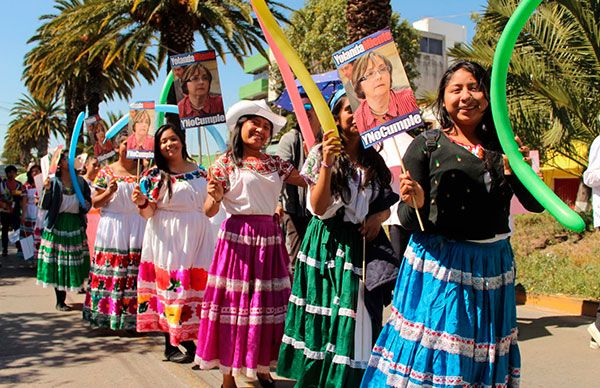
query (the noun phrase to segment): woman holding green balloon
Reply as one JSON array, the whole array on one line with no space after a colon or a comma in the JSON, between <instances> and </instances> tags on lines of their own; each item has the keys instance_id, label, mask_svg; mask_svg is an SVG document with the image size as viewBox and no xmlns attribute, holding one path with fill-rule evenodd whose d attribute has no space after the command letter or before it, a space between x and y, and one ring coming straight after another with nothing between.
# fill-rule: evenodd
<instances>
[{"instance_id":1,"label":"woman holding green balloon","mask_svg":"<svg viewBox=\"0 0 600 388\"><path fill-rule=\"evenodd\" d=\"M514 193L528 210L540 213L544 209L514 175L501 151L491 116L489 97L489 79L486 71L476 63L461 61L451 66L443 76L439 86L436 104L438 119L443 129L427 131L412 142L403 157L407 172L400 176L401 201L399 214L402 225L414 231L397 280L391 316L380 335L374 348L362 384L369 387L422 385L438 387L455 386L517 386L520 378L520 357L517 345L516 309L514 283L515 275L514 258L509 241L510 232L509 213L511 199ZM418 231L417 210L426 221L424 233ZM527 148L521 146L521 151L526 157Z\"/></svg>"}]
</instances>

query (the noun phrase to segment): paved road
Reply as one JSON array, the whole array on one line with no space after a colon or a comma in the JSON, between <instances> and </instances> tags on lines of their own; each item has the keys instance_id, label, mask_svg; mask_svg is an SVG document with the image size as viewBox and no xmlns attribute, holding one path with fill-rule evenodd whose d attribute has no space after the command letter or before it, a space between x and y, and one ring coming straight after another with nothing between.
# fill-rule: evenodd
<instances>
[{"instance_id":1,"label":"paved road","mask_svg":"<svg viewBox=\"0 0 600 388\"><path fill-rule=\"evenodd\" d=\"M99 387L219 387L222 381L218 371L195 371L188 365L179 365L163 361L162 353L163 337L159 335L137 336L100 330L91 330L81 319L81 307L83 295L68 293L67 302L78 310L61 314L54 310L54 291L35 285L35 270L28 264L11 255L7 258L0 258L0 374L0 385L8 387L26 386L37 387L77 387L87 385ZM589 349L586 328L591 319L523 306L519 306L520 343L523 362L522 373L522 387L599 387L598 376L600 372L600 350ZM241 379L237 382L240 387L259 387L259 383ZM277 387L292 388L292 381L278 380Z\"/></svg>"}]
</instances>

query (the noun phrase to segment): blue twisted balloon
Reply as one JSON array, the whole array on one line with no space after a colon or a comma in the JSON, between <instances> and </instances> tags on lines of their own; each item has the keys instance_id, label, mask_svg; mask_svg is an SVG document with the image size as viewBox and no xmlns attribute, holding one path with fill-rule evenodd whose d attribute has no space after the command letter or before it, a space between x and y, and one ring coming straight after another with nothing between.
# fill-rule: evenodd
<instances>
[{"instance_id":1,"label":"blue twisted balloon","mask_svg":"<svg viewBox=\"0 0 600 388\"><path fill-rule=\"evenodd\" d=\"M78 177L75 170L75 163L76 151L78 139L80 135L84 120L85 112L80 112L76 120L71 137L71 141L69 149L68 162L69 171L71 178L72 184L75 191L76 196L82 207L86 207L85 200L82 193L81 189L79 185Z\"/></svg>"}]
</instances>

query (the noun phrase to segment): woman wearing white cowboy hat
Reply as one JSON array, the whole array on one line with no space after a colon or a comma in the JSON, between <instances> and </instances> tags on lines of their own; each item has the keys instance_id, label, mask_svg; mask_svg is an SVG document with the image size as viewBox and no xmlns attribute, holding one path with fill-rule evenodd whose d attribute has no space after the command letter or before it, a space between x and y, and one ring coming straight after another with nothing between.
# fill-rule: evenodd
<instances>
[{"instance_id":1,"label":"woman wearing white cowboy hat","mask_svg":"<svg viewBox=\"0 0 600 388\"><path fill-rule=\"evenodd\" d=\"M303 186L307 184L290 163L262 152L273 135L285 125L287 119L272 112L265 101L239 101L227 111L227 125L231 133L231 143L226 153L216 160L209 172L208 196L205 205L205 213L210 217L217 213L222 202L229 217L223 222L210 270L202 309L196 356L196 361L203 370L219 366L223 374L223 387L235 387L234 376L242 374L252 378L258 377L262 386L273 387L273 381L269 374L270 366L277 360L290 289L288 267L289 261L278 220L274 214L283 182Z\"/></svg>"}]
</instances>

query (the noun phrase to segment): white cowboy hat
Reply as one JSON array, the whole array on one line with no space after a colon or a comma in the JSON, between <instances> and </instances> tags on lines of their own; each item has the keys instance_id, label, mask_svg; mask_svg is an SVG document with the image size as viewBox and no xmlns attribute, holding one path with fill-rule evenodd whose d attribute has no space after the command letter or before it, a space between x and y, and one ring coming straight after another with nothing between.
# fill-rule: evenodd
<instances>
[{"instance_id":1,"label":"white cowboy hat","mask_svg":"<svg viewBox=\"0 0 600 388\"><path fill-rule=\"evenodd\" d=\"M284 127L287 121L285 117L276 114L270 109L265 100L241 100L230 107L226 114L226 123L229 130L233 131L239 119L243 116L249 115L262 117L270 121L273 127L271 136L274 136L280 129Z\"/></svg>"}]
</instances>

